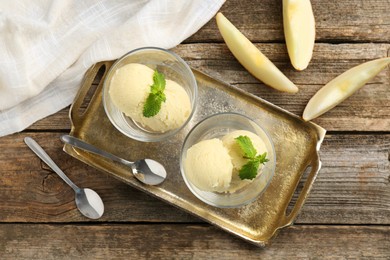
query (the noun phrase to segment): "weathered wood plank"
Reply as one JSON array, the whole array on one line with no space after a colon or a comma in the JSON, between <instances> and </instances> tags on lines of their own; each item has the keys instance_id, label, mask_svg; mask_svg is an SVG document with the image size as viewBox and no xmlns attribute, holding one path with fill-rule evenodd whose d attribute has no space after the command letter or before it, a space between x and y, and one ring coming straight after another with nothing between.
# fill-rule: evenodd
<instances>
[{"instance_id":1,"label":"weathered wood plank","mask_svg":"<svg viewBox=\"0 0 390 260\"><path fill-rule=\"evenodd\" d=\"M308 101L318 89L335 77L350 68L368 60L389 56L390 44L317 44L312 62L306 70L301 72L295 71L290 64L284 44L257 44L258 48L262 50L291 80L297 84L300 90L297 94L288 94L279 92L266 86L253 77L238 63L224 44L189 44L177 46L174 50L186 60L191 66L219 79L265 99L300 116ZM367 85L337 107L314 121L328 130L339 131L390 131L390 68L384 70ZM40 121L29 128L37 130L52 129L66 130L70 128L67 108L58 113Z\"/></svg>"},{"instance_id":2,"label":"weathered wood plank","mask_svg":"<svg viewBox=\"0 0 390 260\"><path fill-rule=\"evenodd\" d=\"M259 248L233 236L208 225L174 225L170 224L150 225L130 225L122 224L100 225L57 225L27 224L21 225L9 224L0 226L0 249L3 259L112 259L120 258L143 259L276 259L358 259L364 258L387 259L390 254L390 226L295 226L282 231L267 248Z\"/></svg>"},{"instance_id":3,"label":"weathered wood plank","mask_svg":"<svg viewBox=\"0 0 390 260\"><path fill-rule=\"evenodd\" d=\"M356 0L352 1L344 0L331 0L329 1L311 0L316 23L316 41L321 42L390 42L390 18L389 14L390 2L387 0L374 0L368 1ZM284 41L283 23L282 16L282 1L266 0L257 1L245 0L229 0L222 6L221 10L228 19L252 41L257 42ZM211 19L205 26L185 42L221 42L222 39L216 25L215 19Z\"/></svg>"},{"instance_id":4,"label":"weathered wood plank","mask_svg":"<svg viewBox=\"0 0 390 260\"><path fill-rule=\"evenodd\" d=\"M360 224L367 223L378 224L383 223L390 224L390 134L385 135L327 135L322 146L320 154L323 165L309 198L298 220L301 223L341 223Z\"/></svg>"},{"instance_id":5,"label":"weathered wood plank","mask_svg":"<svg viewBox=\"0 0 390 260\"><path fill-rule=\"evenodd\" d=\"M296 223L353 224L390 224L390 164L389 160L390 146L390 134L376 135L327 135L321 150L321 158L323 162L323 167L315 183L312 191ZM74 195L72 189L68 186L27 148L23 142L24 134L19 134L11 136L0 138L0 177L0 222L61 222L90 221L81 216L74 203ZM62 152L62 145L59 139L60 133L28 133L39 142L53 159L75 183L82 187L90 187L98 192L105 203L106 210L104 216L98 221L136 222L140 221L161 222L200 222L200 220L145 194L114 179L107 174L98 171L84 164Z\"/></svg>"}]
</instances>

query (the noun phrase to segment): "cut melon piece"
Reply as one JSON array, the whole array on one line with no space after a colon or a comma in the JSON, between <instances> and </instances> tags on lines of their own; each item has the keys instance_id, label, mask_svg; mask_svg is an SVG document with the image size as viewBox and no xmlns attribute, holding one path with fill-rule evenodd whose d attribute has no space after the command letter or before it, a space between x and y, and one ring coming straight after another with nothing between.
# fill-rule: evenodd
<instances>
[{"instance_id":1,"label":"cut melon piece","mask_svg":"<svg viewBox=\"0 0 390 260\"><path fill-rule=\"evenodd\" d=\"M302 70L306 69L312 57L315 39L315 21L310 0L283 0L283 15L284 31L288 53L293 67L297 70Z\"/></svg>"},{"instance_id":2,"label":"cut melon piece","mask_svg":"<svg viewBox=\"0 0 390 260\"><path fill-rule=\"evenodd\" d=\"M373 60L362 64L361 64L350 69L332 80L319 90L309 101L303 113L303 119L306 121L311 120L323 114L333 108L353 94L373 78L390 63L390 57Z\"/></svg>"},{"instance_id":3,"label":"cut melon piece","mask_svg":"<svg viewBox=\"0 0 390 260\"><path fill-rule=\"evenodd\" d=\"M296 93L299 89L263 54L221 13L217 13L216 18L217 24L220 32L229 49L241 64L255 77L263 82L267 85L281 91Z\"/></svg>"}]
</instances>

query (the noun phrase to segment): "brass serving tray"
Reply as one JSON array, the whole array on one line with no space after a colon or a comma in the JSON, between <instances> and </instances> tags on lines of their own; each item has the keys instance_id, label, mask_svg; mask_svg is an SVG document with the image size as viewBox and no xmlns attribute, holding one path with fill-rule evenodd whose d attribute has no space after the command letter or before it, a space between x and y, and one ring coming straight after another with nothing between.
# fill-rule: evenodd
<instances>
[{"instance_id":1,"label":"brass serving tray","mask_svg":"<svg viewBox=\"0 0 390 260\"><path fill-rule=\"evenodd\" d=\"M167 168L167 179L160 186L148 186L139 182L129 173L129 169L116 163L68 145L64 145L64 151L74 157L100 170L107 172L114 177L134 187L182 209L208 222L259 246L265 246L279 229L291 225L302 207L312 187L321 166L318 153L325 134L326 130L311 122L305 122L297 116L253 95L214 79L198 71L194 70L199 89L197 109L192 120L184 129L168 141L157 143L143 143L128 138L115 129L106 116L102 103L102 88L105 74L101 77L100 82L93 95L87 107L83 109L86 97L99 70L103 67L108 70L114 62L101 62L92 67L86 74L82 85L70 109L71 130L70 134L109 152L129 160L134 160L147 157L160 161ZM277 158L276 171L272 180L266 191L254 202L246 206L236 209L221 209L207 205L195 197L185 185L180 172L179 159L181 147L185 136L194 125L202 119L209 115L226 111L232 111L244 114L252 118L268 131L274 143ZM299 192L293 206L289 205L292 198L305 171L310 165L310 170L303 184L299 185ZM286 213L288 207L290 212Z\"/></svg>"}]
</instances>

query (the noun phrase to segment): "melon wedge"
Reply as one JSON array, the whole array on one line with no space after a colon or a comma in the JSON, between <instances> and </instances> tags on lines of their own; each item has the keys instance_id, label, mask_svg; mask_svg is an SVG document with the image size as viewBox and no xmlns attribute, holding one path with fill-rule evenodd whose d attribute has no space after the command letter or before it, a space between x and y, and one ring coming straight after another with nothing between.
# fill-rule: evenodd
<instances>
[{"instance_id":1,"label":"melon wedge","mask_svg":"<svg viewBox=\"0 0 390 260\"><path fill-rule=\"evenodd\" d=\"M222 36L229 49L241 64L255 77L263 82L267 85L281 91L294 93L298 91L298 88L263 54L221 13L216 14L217 25Z\"/></svg>"},{"instance_id":2,"label":"melon wedge","mask_svg":"<svg viewBox=\"0 0 390 260\"><path fill-rule=\"evenodd\" d=\"M390 64L390 57L373 60L362 64L361 64L348 70L332 80L319 90L309 101L303 113L303 119L306 121L311 120L323 114L333 108L353 94L379 73L383 69Z\"/></svg>"},{"instance_id":3,"label":"melon wedge","mask_svg":"<svg viewBox=\"0 0 390 260\"><path fill-rule=\"evenodd\" d=\"M306 69L312 57L315 39L315 21L310 0L283 0L283 15L284 31L288 53L292 64L295 69L300 71Z\"/></svg>"}]
</instances>

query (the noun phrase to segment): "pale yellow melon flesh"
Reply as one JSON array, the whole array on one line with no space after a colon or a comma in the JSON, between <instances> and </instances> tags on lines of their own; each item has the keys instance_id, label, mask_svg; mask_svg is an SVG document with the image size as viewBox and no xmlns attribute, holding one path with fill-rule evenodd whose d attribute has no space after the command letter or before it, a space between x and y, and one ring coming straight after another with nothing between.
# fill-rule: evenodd
<instances>
[{"instance_id":1,"label":"pale yellow melon flesh","mask_svg":"<svg viewBox=\"0 0 390 260\"><path fill-rule=\"evenodd\" d=\"M309 101L303 113L303 119L306 121L311 120L323 114L333 108L353 94L379 73L383 69L390 64L390 57L387 58L377 59L359 65L350 69L332 80L319 90Z\"/></svg>"},{"instance_id":2,"label":"pale yellow melon flesh","mask_svg":"<svg viewBox=\"0 0 390 260\"><path fill-rule=\"evenodd\" d=\"M295 69L300 70L306 69L312 57L315 39L315 21L310 0L283 0L283 15L284 31L288 53L292 64Z\"/></svg>"},{"instance_id":3,"label":"pale yellow melon flesh","mask_svg":"<svg viewBox=\"0 0 390 260\"><path fill-rule=\"evenodd\" d=\"M281 91L296 93L299 89L263 54L221 13L217 13L216 19L219 30L225 42L230 50L240 63L254 76L269 86Z\"/></svg>"}]
</instances>

